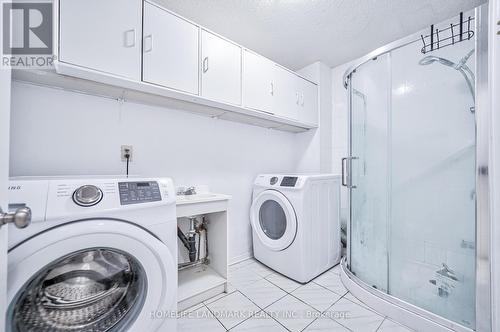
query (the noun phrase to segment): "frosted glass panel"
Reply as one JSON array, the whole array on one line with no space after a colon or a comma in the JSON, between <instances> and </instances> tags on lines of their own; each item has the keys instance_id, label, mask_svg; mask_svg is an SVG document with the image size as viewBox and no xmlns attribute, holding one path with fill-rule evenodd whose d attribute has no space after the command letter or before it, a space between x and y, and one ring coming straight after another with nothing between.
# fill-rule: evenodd
<instances>
[{"instance_id":1,"label":"frosted glass panel","mask_svg":"<svg viewBox=\"0 0 500 332\"><path fill-rule=\"evenodd\" d=\"M474 70L475 64L474 39L430 53L433 58L428 58L420 52L421 45L417 42L397 49L363 64L352 74L349 85L351 108L351 162L350 173L352 177L350 235L349 250L351 271L366 284L402 300L470 328L475 329L475 227L476 223L475 156Z\"/></svg>"},{"instance_id":2,"label":"frosted glass panel","mask_svg":"<svg viewBox=\"0 0 500 332\"><path fill-rule=\"evenodd\" d=\"M475 327L475 115L471 110L474 105L472 94L461 72L438 61L425 65L418 64L425 55L419 53L419 44L413 44L391 52L392 68L392 174L389 272L390 294L468 327ZM432 56L448 60L456 64L474 48L473 40L432 52ZM473 55L466 63L473 71L475 60Z\"/></svg>"},{"instance_id":3,"label":"frosted glass panel","mask_svg":"<svg viewBox=\"0 0 500 332\"><path fill-rule=\"evenodd\" d=\"M352 87L351 150L353 158L351 162L352 185L356 187L351 190L351 208L352 218L355 222L351 222L351 260L350 265L352 272L372 286L383 291L387 291L387 266L388 188L388 155L387 144L389 104L390 99L387 92L390 86L389 55L384 55L364 65L351 81Z\"/></svg>"}]
</instances>

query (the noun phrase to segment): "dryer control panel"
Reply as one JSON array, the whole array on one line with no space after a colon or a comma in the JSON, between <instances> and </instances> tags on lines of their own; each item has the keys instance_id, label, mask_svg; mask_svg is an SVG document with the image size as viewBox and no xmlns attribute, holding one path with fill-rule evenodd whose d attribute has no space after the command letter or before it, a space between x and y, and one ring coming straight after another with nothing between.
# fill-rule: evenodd
<instances>
[{"instance_id":1,"label":"dryer control panel","mask_svg":"<svg viewBox=\"0 0 500 332\"><path fill-rule=\"evenodd\" d=\"M149 181L145 182L120 182L118 183L120 199L120 204L123 205L143 203L148 202L161 201L161 196L159 187L157 181Z\"/></svg>"},{"instance_id":2,"label":"dryer control panel","mask_svg":"<svg viewBox=\"0 0 500 332\"><path fill-rule=\"evenodd\" d=\"M280 186L285 187L295 187L296 183L297 183L298 177L286 176L284 176L281 182Z\"/></svg>"}]
</instances>

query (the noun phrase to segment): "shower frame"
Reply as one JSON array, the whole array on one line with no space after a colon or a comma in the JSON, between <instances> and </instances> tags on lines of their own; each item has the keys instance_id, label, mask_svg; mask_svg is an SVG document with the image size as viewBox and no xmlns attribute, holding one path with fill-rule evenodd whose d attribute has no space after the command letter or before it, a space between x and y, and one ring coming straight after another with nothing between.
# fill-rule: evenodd
<instances>
[{"instance_id":1,"label":"shower frame","mask_svg":"<svg viewBox=\"0 0 500 332\"><path fill-rule=\"evenodd\" d=\"M490 190L490 178L489 174L490 160L490 134L491 112L489 105L488 86L488 4L476 7L474 23L476 33L475 37L476 59L476 93L475 110L476 140L476 274L475 306L476 324L475 331L482 332L492 332L491 297L491 229ZM348 195L349 216L347 227L348 246L347 251L347 256L342 262L342 279L345 283L347 288L353 287L359 287L358 291L352 290L354 294L362 294L377 297L372 299L371 304L378 304L387 309L381 311L389 316L404 316L404 322L411 327L424 326L437 332L441 326L443 331L455 331L464 332L472 330L450 320L404 301L389 294L373 288L357 277L350 271L351 251L352 196L351 162L353 158L351 126L352 122L353 90L351 83L352 76L360 66L379 56L421 40L420 34L416 33L381 47L354 62L345 73L343 77L343 84L348 92L348 106L349 112L348 121L349 155L346 159ZM411 326L415 318L422 318L422 325ZM400 317L391 317L397 320Z\"/></svg>"}]
</instances>

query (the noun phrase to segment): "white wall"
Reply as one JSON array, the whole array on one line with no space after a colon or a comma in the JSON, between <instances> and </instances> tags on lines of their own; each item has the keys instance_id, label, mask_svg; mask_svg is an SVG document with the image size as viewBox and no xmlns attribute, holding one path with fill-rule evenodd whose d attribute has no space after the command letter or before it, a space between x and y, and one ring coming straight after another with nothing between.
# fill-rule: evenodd
<instances>
[{"instance_id":1,"label":"white wall","mask_svg":"<svg viewBox=\"0 0 500 332\"><path fill-rule=\"evenodd\" d=\"M251 256L251 232L248 213L251 202L252 182L258 173L283 173L299 171L298 160L310 150L319 151L318 142L311 144L309 140L316 130L306 133L296 134L267 129L228 121L213 119L176 110L118 101L21 83L14 83L12 94L13 109L11 123L11 160L10 167L12 176L42 175L125 174L125 164L120 161L120 144L133 145L133 161L130 168L131 174L172 177L177 185L208 185L212 191L231 195L229 259L234 261ZM319 165L314 167L315 159L311 167L311 171L319 170Z\"/></svg>"}]
</instances>

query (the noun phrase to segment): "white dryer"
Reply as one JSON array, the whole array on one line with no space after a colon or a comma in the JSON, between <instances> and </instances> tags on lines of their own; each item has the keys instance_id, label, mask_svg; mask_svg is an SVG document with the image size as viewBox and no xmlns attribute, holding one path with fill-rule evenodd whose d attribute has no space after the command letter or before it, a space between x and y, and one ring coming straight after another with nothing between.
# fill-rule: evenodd
<instances>
[{"instance_id":1,"label":"white dryer","mask_svg":"<svg viewBox=\"0 0 500 332\"><path fill-rule=\"evenodd\" d=\"M320 274L339 263L341 256L340 227L340 176L336 175L260 175L255 179L251 212L251 224L253 232L253 243L254 257L261 262L276 271L290 278L302 283L308 282Z\"/></svg>"},{"instance_id":2,"label":"white dryer","mask_svg":"<svg viewBox=\"0 0 500 332\"><path fill-rule=\"evenodd\" d=\"M15 178L10 181L10 208L14 209L26 205L32 209L32 224L26 228L13 230L9 235L8 270L8 290L7 331L176 331L177 279L177 230L174 186L170 179L164 178L104 179Z\"/></svg>"}]
</instances>

